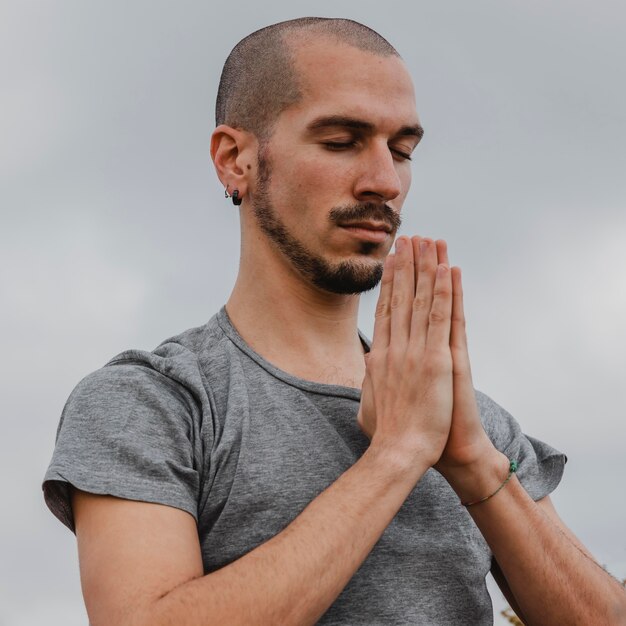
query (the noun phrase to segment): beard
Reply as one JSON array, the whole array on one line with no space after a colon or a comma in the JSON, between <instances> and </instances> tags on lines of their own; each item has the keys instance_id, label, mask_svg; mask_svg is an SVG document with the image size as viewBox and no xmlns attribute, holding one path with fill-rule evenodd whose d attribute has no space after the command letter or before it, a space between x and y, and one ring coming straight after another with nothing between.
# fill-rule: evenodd
<instances>
[{"instance_id":1,"label":"beard","mask_svg":"<svg viewBox=\"0 0 626 626\"><path fill-rule=\"evenodd\" d=\"M347 260L333 263L307 249L302 242L290 233L274 208L270 196L271 167L266 151L261 147L258 156L258 169L256 192L251 199L253 213L261 229L291 263L293 267L311 283L322 290L336 294L355 295L371 290L381 281L383 270L383 262L379 261L374 263L356 260ZM362 203L352 206L332 208L329 219L337 223L367 219L382 221L389 225L393 237L400 226L401 220L398 214L386 205L374 203ZM369 255L381 245L373 242L361 242L358 253L362 255Z\"/></svg>"}]
</instances>

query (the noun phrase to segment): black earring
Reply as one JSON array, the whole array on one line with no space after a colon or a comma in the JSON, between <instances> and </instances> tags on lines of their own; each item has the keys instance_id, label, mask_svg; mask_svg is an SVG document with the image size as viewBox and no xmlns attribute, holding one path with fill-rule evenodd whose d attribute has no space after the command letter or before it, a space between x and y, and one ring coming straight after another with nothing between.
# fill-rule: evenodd
<instances>
[{"instance_id":1,"label":"black earring","mask_svg":"<svg viewBox=\"0 0 626 626\"><path fill-rule=\"evenodd\" d=\"M239 197L239 191L240 190L236 189L232 192L232 201L234 205L238 206L242 204L242 198Z\"/></svg>"}]
</instances>

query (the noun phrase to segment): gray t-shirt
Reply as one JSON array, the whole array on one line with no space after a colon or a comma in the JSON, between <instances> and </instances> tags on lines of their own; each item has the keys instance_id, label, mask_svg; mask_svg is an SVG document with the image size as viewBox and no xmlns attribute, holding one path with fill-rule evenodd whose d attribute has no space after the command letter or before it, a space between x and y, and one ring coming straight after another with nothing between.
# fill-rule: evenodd
<instances>
[{"instance_id":1,"label":"gray t-shirt","mask_svg":"<svg viewBox=\"0 0 626 626\"><path fill-rule=\"evenodd\" d=\"M54 454L43 484L46 502L54 514L73 531L68 483L88 492L169 505L191 513L197 521L205 573L209 573L232 562L283 530L311 501L357 461L370 443L356 422L361 391L353 388L305 381L281 371L259 356L243 341L223 309L206 324L165 341L153 351L127 350L81 381L70 395L61 417ZM422 477L359 570L318 623L322 624L421 625L493 624L493 614L484 579L491 566L491 551L464 507L442 476L431 469ZM486 395L476 392L485 429L497 448L519 463L518 477L535 501L552 492L561 478L566 457L546 444L522 434L517 422Z\"/></svg>"}]
</instances>

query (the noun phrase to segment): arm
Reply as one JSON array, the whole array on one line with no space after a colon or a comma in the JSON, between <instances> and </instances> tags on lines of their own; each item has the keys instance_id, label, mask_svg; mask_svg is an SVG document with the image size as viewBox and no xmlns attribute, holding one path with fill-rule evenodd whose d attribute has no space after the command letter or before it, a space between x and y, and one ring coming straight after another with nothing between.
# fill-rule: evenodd
<instances>
[{"instance_id":1,"label":"arm","mask_svg":"<svg viewBox=\"0 0 626 626\"><path fill-rule=\"evenodd\" d=\"M369 451L334 483L307 506L301 514L278 535L222 569L204 576L195 520L188 513L166 506L77 492L73 496L83 592L91 624L95 626L114 624L133 626L220 624L314 624L332 603L368 554L427 467L406 467L391 455Z\"/></svg>"},{"instance_id":2,"label":"arm","mask_svg":"<svg viewBox=\"0 0 626 626\"><path fill-rule=\"evenodd\" d=\"M621 585L599 566L588 552L559 519L548 498L537 504L532 500L514 475L505 488L492 498L467 508L490 546L508 587L528 624L556 624L607 625L626 624L626 594ZM462 501L472 501L494 492L507 475L508 459L495 448L482 429L472 385L465 329L460 271L453 268L453 314L451 345L454 364L454 408L449 438L443 455L436 467L446 478Z\"/></svg>"},{"instance_id":3,"label":"arm","mask_svg":"<svg viewBox=\"0 0 626 626\"><path fill-rule=\"evenodd\" d=\"M386 263L358 421L365 428L375 423L377 429L367 452L278 535L223 568L204 576L195 522L189 514L164 506L75 492L73 499L83 590L92 626L118 624L122 626L206 624L314 624L327 609L360 566L423 473L439 458L447 439L452 411L452 360L449 348L452 302L451 274L447 267L438 272L432 241L427 270L429 280L421 280L419 293L415 293L416 271L411 244L407 239Z\"/></svg>"},{"instance_id":4,"label":"arm","mask_svg":"<svg viewBox=\"0 0 626 626\"><path fill-rule=\"evenodd\" d=\"M533 501L515 477L497 496L469 508L469 512L489 544L511 592L528 624L551 624L560 623L588 625L599 624L613 625L626 623L626 594L620 584L599 566L579 543L563 530L560 524L545 511L543 506ZM455 487L463 498L480 492L474 490L476 485L488 489L479 493L488 493L492 486L500 481L508 461L503 457L493 461L492 471L488 469L489 462L482 463L475 473L470 472L462 482L466 484L464 489L458 481ZM472 478L476 481L470 490L467 485ZM485 477L491 473L490 486Z\"/></svg>"},{"instance_id":5,"label":"arm","mask_svg":"<svg viewBox=\"0 0 626 626\"><path fill-rule=\"evenodd\" d=\"M584 554L590 559L594 560L594 558L586 548L563 522L559 516L549 496L547 496L536 502L536 503L551 520L556 524L567 539L571 542ZM500 589L511 607L522 621L526 623L527 621L515 597L512 592L506 579L497 561L493 558L491 572Z\"/></svg>"}]
</instances>

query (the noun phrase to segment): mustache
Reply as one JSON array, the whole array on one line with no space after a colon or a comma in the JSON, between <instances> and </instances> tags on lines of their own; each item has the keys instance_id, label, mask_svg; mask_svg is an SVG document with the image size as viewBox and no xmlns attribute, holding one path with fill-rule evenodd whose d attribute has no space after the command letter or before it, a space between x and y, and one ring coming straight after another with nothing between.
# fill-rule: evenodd
<instances>
[{"instance_id":1,"label":"mustache","mask_svg":"<svg viewBox=\"0 0 626 626\"><path fill-rule=\"evenodd\" d=\"M330 220L336 223L340 223L348 221L369 220L385 222L391 228L394 233L400 228L402 221L400 215L387 205L369 202L342 207L336 207L331 210L329 216Z\"/></svg>"}]
</instances>

